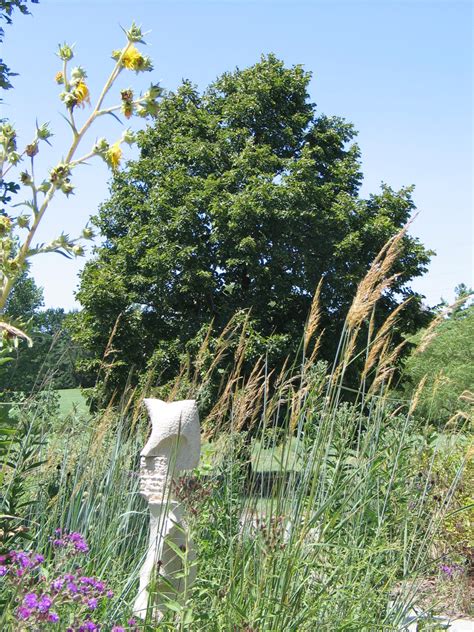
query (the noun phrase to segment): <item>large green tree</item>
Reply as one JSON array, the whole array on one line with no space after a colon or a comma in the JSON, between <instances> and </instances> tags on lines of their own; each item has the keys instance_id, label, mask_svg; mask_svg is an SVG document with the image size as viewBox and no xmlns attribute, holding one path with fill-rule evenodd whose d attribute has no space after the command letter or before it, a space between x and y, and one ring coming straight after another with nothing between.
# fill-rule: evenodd
<instances>
[{"instance_id":1,"label":"large green tree","mask_svg":"<svg viewBox=\"0 0 474 632\"><path fill-rule=\"evenodd\" d=\"M318 114L308 95L309 74L300 65L289 68L271 54L252 67L227 73L215 81L202 95L187 81L161 101L155 124L142 133L139 140L140 157L112 178L110 197L102 206L94 220L105 240L83 271L78 296L83 308L75 324L75 335L91 354L86 370L96 371L111 331L119 317L113 342L115 368L108 382L112 389L123 384L132 366L142 370L152 357L167 379L177 371L182 350L211 319L219 331L237 310L249 308L258 351L269 350L271 361L279 360L299 343L316 284L324 276L322 295L324 337L323 356L331 359L348 306L359 282L381 246L407 222L414 208L411 187L396 191L383 184L381 192L361 200L359 193L362 176L354 126L340 118ZM386 313L410 293L408 282L425 271L430 254L415 237L406 236L396 282L382 299L381 314ZM412 332L423 320L420 297L416 295L402 317L402 328Z\"/></svg>"}]
</instances>

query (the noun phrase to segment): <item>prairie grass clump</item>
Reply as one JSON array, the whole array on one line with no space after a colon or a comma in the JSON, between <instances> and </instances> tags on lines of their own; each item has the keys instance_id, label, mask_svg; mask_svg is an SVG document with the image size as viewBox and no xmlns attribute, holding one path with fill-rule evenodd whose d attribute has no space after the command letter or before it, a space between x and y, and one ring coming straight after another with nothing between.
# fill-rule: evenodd
<instances>
[{"instance_id":1,"label":"prairie grass clump","mask_svg":"<svg viewBox=\"0 0 474 632\"><path fill-rule=\"evenodd\" d=\"M444 605L426 597L423 587L428 578L455 574L463 578L469 571L468 531L469 426L449 430L421 423L415 414L418 397L406 402L392 386L396 351L389 342L395 314L376 333L373 316L376 302L386 288L398 241L392 240L361 285L342 334L338 353L333 367L317 361L318 329L318 298L314 302L298 358L288 361L277 375L263 358L246 377L241 373L246 344L245 318L235 318L211 349L206 335L194 364L185 365L176 380L159 393L169 399L196 397L202 411L203 458L199 469L177 480L173 492L188 510L188 526L198 557L186 563L197 566L197 579L183 599L166 593L167 612L159 624L144 619L139 630L176 630L308 632L316 630L406 630L407 615L418 605L417 618ZM136 388L89 418L74 415L48 428L48 418L35 418L30 425L46 439L37 449L41 464L32 476L24 472L25 500L19 520L31 539L31 551L51 551L51 534L59 527L60 552L75 546L71 533L82 534L89 550L81 563L80 576L106 578L115 597L102 602L100 624L105 631L128 617L136 593L139 569L146 552L148 515L138 491L138 456L148 431L140 400L154 390L150 375ZM357 341L367 320L369 324L359 388L347 395L346 373L360 353ZM5 609L0 623L6 630L19 603L18 593L3 591ZM212 375L231 348L235 365L216 390ZM462 544L453 535L460 520L464 526Z\"/></svg>"}]
</instances>

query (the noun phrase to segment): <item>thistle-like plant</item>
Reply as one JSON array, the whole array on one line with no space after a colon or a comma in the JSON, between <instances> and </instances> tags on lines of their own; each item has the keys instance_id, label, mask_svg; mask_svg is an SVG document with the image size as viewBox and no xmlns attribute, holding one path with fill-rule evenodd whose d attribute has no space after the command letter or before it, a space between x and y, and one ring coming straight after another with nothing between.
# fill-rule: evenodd
<instances>
[{"instance_id":1,"label":"thistle-like plant","mask_svg":"<svg viewBox=\"0 0 474 632\"><path fill-rule=\"evenodd\" d=\"M139 73L153 70L151 59L140 52L136 45L145 44L141 28L133 24L129 30L125 30L126 42L123 48L112 52L112 59L116 62L94 106L90 104L92 96L87 83L87 73L82 66L70 67L74 54L73 46L61 44L57 54L63 65L54 78L63 89L59 96L66 109L65 118L72 132L72 140L62 159L50 169L48 177L40 181L35 171L35 160L44 142L50 144L51 133L48 124L36 125L35 137L19 152L17 145L17 135L13 126L7 122L0 123L0 183L11 169L23 163L24 167L18 174L19 187L29 194L27 199L11 207L11 212L1 211L0 216L0 314L5 311L7 300L18 278L25 271L32 256L55 251L67 257L75 257L84 255L83 241L93 239L93 231L87 226L79 237L73 238L64 233L45 244L34 244L35 235L54 196L60 191L67 196L74 192L73 177L76 168L95 156L101 157L113 171L118 169L122 156L122 143L132 145L135 141L135 134L128 128L114 143L100 137L84 154L77 157L79 146L84 144L84 138L95 121L107 114L115 116L119 111L128 119L134 115L147 118L156 114L161 88L154 83L144 92L138 95L128 88L119 90L120 102L110 107L103 104L122 71L130 70ZM91 106L92 112L81 126L76 119L78 110ZM11 328L0 322L3 343L12 339Z\"/></svg>"}]
</instances>

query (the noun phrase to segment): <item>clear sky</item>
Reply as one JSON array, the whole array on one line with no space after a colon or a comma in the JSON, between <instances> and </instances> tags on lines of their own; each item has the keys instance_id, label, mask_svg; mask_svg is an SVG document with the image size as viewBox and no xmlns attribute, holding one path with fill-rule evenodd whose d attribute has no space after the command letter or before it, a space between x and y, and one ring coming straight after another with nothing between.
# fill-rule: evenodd
<instances>
[{"instance_id":1,"label":"clear sky","mask_svg":"<svg viewBox=\"0 0 474 632\"><path fill-rule=\"evenodd\" d=\"M92 92L97 93L111 68L110 51L123 45L121 26L128 26L133 19L151 32L147 37L155 66L152 76L142 75L130 84L146 86L150 79L160 80L165 89L174 89L184 77L203 88L224 71L254 64L262 53L274 52L289 65L300 63L313 72L310 93L320 112L345 117L358 128L364 175L363 196L378 190L382 180L396 188L415 183L415 200L420 213L411 231L437 253L427 274L412 285L426 295L428 304L436 304L440 298L452 299L454 286L462 281L473 286L472 139L472 5L471 1L385 0L362 1L244 0L42 0L32 7L33 16L16 16L13 25L6 28L3 58L20 76L14 79L15 89L5 93L1 115L11 118L25 143L33 132L35 119L51 122L54 131L53 148L43 153L41 165L44 169L57 163L70 140L67 125L58 114L61 110L54 76L60 65L54 54L59 41L75 42L76 62L87 69ZM73 178L78 188L75 196L68 199L61 195L51 208L38 238L45 242L63 230L75 236L107 195L108 170L98 159ZM69 261L56 254L37 257L32 272L45 291L46 306L73 307L78 272L85 260ZM89 142L104 134L113 141L121 135L120 125L110 118L105 129L93 131Z\"/></svg>"}]
</instances>

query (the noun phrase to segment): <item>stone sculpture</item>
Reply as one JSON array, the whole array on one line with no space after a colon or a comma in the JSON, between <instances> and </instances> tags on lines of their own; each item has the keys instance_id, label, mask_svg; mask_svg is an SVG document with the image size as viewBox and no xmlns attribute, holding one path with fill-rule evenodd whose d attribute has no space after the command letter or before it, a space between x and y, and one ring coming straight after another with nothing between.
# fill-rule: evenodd
<instances>
[{"instance_id":1,"label":"stone sculpture","mask_svg":"<svg viewBox=\"0 0 474 632\"><path fill-rule=\"evenodd\" d=\"M148 605L153 606L153 618L160 619L166 607L166 596L175 600L192 581L194 574L194 551L187 533L183 507L173 496L173 483L181 471L195 468L199 464L200 452L200 431L198 411L195 400L185 400L168 403L157 399L145 399L144 403L149 413L152 425L151 435L141 453L140 474L140 492L148 502L150 514L150 526L149 543L145 559L140 572L139 590L134 606L134 613L145 619ZM183 557L177 554L176 547L185 554L188 571L184 577ZM151 601L149 595L150 582L153 582L152 591L155 596Z\"/></svg>"}]
</instances>

